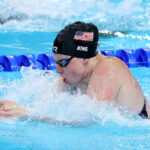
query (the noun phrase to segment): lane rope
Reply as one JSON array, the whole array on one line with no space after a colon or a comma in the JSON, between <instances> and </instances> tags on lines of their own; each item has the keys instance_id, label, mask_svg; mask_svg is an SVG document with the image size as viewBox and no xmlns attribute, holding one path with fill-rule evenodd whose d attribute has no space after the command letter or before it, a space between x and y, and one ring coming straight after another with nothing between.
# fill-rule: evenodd
<instances>
[{"instance_id":1,"label":"lane rope","mask_svg":"<svg viewBox=\"0 0 150 150\"><path fill-rule=\"evenodd\" d=\"M22 66L28 67L32 67L34 69L49 70L53 70L56 68L56 64L54 60L53 59L52 53L41 53L36 56L32 54L26 55L18 55L20 56L12 55L4 55L0 56L0 71L18 71L20 70ZM150 48L140 48L135 50L127 49L122 49L114 51L115 50L103 50L99 51L104 55L109 56L114 56L119 58L126 63L128 67L150 67Z\"/></svg>"}]
</instances>

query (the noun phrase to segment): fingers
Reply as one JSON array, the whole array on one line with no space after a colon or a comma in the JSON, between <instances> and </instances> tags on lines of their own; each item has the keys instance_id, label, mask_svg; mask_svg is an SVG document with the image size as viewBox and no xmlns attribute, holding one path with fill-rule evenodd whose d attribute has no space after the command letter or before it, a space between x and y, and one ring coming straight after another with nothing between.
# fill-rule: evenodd
<instances>
[{"instance_id":1,"label":"fingers","mask_svg":"<svg viewBox=\"0 0 150 150\"><path fill-rule=\"evenodd\" d=\"M0 100L0 105L13 104L17 104L15 102L6 100Z\"/></svg>"},{"instance_id":2,"label":"fingers","mask_svg":"<svg viewBox=\"0 0 150 150\"><path fill-rule=\"evenodd\" d=\"M3 120L12 118L12 116L0 116L0 120Z\"/></svg>"},{"instance_id":3,"label":"fingers","mask_svg":"<svg viewBox=\"0 0 150 150\"><path fill-rule=\"evenodd\" d=\"M0 101L0 106L1 104L0 110L4 110L7 111L16 109L18 105L14 102L13 101L1 100Z\"/></svg>"},{"instance_id":4,"label":"fingers","mask_svg":"<svg viewBox=\"0 0 150 150\"><path fill-rule=\"evenodd\" d=\"M14 115L13 111L0 111L0 117L12 117Z\"/></svg>"},{"instance_id":5,"label":"fingers","mask_svg":"<svg viewBox=\"0 0 150 150\"><path fill-rule=\"evenodd\" d=\"M3 119L5 119L15 117L20 118L27 115L28 112L27 111L25 108L18 105L14 102L12 101L1 100L0 103L1 106L2 104L2 107L0 107L0 120Z\"/></svg>"},{"instance_id":6,"label":"fingers","mask_svg":"<svg viewBox=\"0 0 150 150\"><path fill-rule=\"evenodd\" d=\"M8 111L17 109L17 105L4 105L2 108L3 110Z\"/></svg>"},{"instance_id":7,"label":"fingers","mask_svg":"<svg viewBox=\"0 0 150 150\"><path fill-rule=\"evenodd\" d=\"M14 111L13 110L17 109L17 104L15 102L4 100L0 100L0 106L1 104L0 111L0 121L1 119L12 118L14 115Z\"/></svg>"},{"instance_id":8,"label":"fingers","mask_svg":"<svg viewBox=\"0 0 150 150\"><path fill-rule=\"evenodd\" d=\"M5 100L0 100L0 105L4 105L7 101Z\"/></svg>"}]
</instances>

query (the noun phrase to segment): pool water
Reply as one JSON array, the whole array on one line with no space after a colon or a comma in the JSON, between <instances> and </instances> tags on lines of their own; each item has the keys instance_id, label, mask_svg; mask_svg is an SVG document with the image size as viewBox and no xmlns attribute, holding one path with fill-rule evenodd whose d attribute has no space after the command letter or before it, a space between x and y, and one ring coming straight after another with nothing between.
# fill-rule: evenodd
<instances>
[{"instance_id":1,"label":"pool water","mask_svg":"<svg viewBox=\"0 0 150 150\"><path fill-rule=\"evenodd\" d=\"M54 71L33 70L30 68L23 68L18 72L0 72L0 99L12 100L23 106L27 107L30 112L30 118L24 121L14 120L2 120L0 123L0 146L2 150L42 150L65 150L67 149L72 150L76 149L81 150L99 150L103 149L108 150L122 150L127 149L146 150L150 150L150 121L146 119L141 119L140 117L125 109L123 114L120 113L120 108L116 108L112 107L113 104L108 105L104 102L99 102L96 100L91 101L86 95L79 93L72 95L66 92L59 92L58 88L53 86L52 81L58 78ZM0 5L0 55L6 55L37 54L51 52L52 44L56 35L61 28L68 24L78 20L95 23L99 29L100 40L99 41L100 45L99 50L110 50L127 49L150 48L150 4L149 0L121 0L114 1L110 0L100 1L94 0L91 2L90 0L84 1L79 0L75 1L45 0L46 1L37 0L33 1L29 0L1 0ZM150 69L145 67L139 67L135 68L129 68L140 84L144 94L150 102ZM32 120L32 116L37 116L41 118L48 116L55 118L58 122L45 122ZM136 117L130 117L134 115Z\"/></svg>"}]
</instances>

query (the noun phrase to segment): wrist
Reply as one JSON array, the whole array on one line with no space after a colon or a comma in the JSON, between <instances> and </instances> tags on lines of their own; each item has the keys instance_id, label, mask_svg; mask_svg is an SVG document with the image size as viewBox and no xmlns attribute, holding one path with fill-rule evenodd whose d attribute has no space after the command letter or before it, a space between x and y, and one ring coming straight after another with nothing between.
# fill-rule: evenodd
<instances>
[{"instance_id":1,"label":"wrist","mask_svg":"<svg viewBox=\"0 0 150 150\"><path fill-rule=\"evenodd\" d=\"M22 107L20 107L20 113L18 117L19 119L24 120L28 118L28 110L26 108Z\"/></svg>"}]
</instances>

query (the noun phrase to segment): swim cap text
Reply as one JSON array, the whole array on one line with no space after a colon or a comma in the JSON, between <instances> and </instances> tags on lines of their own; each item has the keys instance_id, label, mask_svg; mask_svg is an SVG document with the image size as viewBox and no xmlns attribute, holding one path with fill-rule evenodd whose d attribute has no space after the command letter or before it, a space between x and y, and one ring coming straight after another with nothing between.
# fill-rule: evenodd
<instances>
[{"instance_id":1,"label":"swim cap text","mask_svg":"<svg viewBox=\"0 0 150 150\"><path fill-rule=\"evenodd\" d=\"M88 52L86 51L88 51L88 47L80 46L79 47L78 45L77 50L82 51Z\"/></svg>"}]
</instances>

